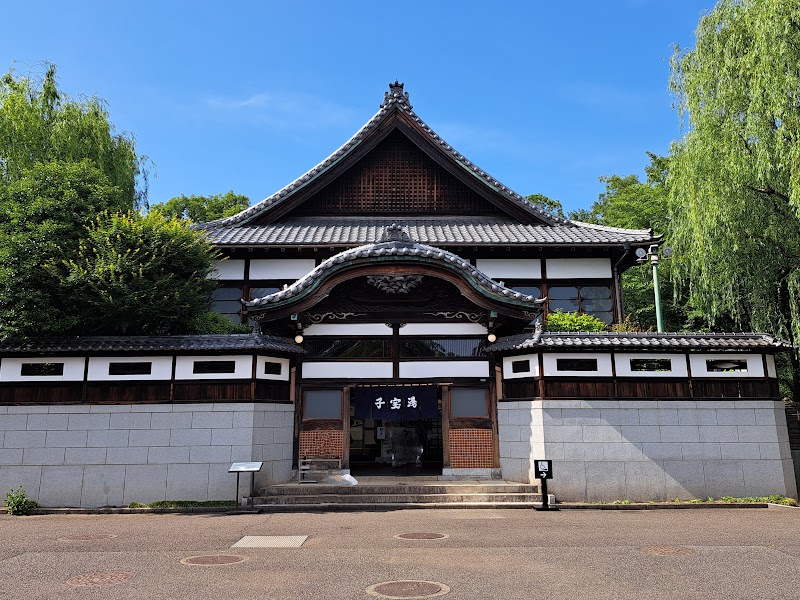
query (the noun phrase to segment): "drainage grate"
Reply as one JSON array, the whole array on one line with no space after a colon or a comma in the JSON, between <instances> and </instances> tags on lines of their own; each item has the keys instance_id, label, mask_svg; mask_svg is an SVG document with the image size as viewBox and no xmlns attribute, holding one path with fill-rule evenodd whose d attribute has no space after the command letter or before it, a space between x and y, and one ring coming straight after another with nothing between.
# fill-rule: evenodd
<instances>
[{"instance_id":1,"label":"drainage grate","mask_svg":"<svg viewBox=\"0 0 800 600\"><path fill-rule=\"evenodd\" d=\"M694 550L688 547L682 546L652 546L640 548L643 553L659 556L686 556L695 554Z\"/></svg>"},{"instance_id":2,"label":"drainage grate","mask_svg":"<svg viewBox=\"0 0 800 600\"><path fill-rule=\"evenodd\" d=\"M119 536L112 534L76 534L78 535L65 536L56 539L59 541L66 541L70 542L75 541L95 541L115 538Z\"/></svg>"},{"instance_id":3,"label":"drainage grate","mask_svg":"<svg viewBox=\"0 0 800 600\"><path fill-rule=\"evenodd\" d=\"M298 536L245 536L230 547L234 548L300 548L309 536L304 535Z\"/></svg>"},{"instance_id":4,"label":"drainage grate","mask_svg":"<svg viewBox=\"0 0 800 600\"><path fill-rule=\"evenodd\" d=\"M182 564L189 565L195 565L208 566L233 564L246 561L250 557L237 555L201 555L192 557L185 558L180 561Z\"/></svg>"},{"instance_id":5,"label":"drainage grate","mask_svg":"<svg viewBox=\"0 0 800 600\"><path fill-rule=\"evenodd\" d=\"M130 572L107 572L103 573L94 573L74 577L65 581L69 585L79 587L97 587L115 585L128 581L134 577L134 573Z\"/></svg>"},{"instance_id":6,"label":"drainage grate","mask_svg":"<svg viewBox=\"0 0 800 600\"><path fill-rule=\"evenodd\" d=\"M442 533L426 532L415 532L411 533L404 533L393 536L398 539L415 540L432 540L448 538L450 535Z\"/></svg>"},{"instance_id":7,"label":"drainage grate","mask_svg":"<svg viewBox=\"0 0 800 600\"><path fill-rule=\"evenodd\" d=\"M376 584L367 588L366 592L371 595L383 598L398 599L423 598L428 598L443 595L449 593L450 589L448 586L437 582L412 580L399 580Z\"/></svg>"}]
</instances>

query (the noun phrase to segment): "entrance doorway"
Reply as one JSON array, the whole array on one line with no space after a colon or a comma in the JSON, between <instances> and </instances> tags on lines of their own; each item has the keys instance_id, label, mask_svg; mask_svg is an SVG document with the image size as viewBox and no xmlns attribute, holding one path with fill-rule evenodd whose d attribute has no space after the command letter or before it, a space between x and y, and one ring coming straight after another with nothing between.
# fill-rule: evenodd
<instances>
[{"instance_id":1,"label":"entrance doorway","mask_svg":"<svg viewBox=\"0 0 800 600\"><path fill-rule=\"evenodd\" d=\"M359 400L351 404L350 427L350 469L354 476L406 475L410 476L431 475L441 475L443 463L443 448L441 396L436 386L426 386L425 393L420 393L421 388L399 387L394 388L372 387L357 389L354 397ZM381 406L375 408L376 404L399 398L405 399L410 396L420 403L427 402L426 410L416 413L405 411L400 414L393 414Z\"/></svg>"}]
</instances>

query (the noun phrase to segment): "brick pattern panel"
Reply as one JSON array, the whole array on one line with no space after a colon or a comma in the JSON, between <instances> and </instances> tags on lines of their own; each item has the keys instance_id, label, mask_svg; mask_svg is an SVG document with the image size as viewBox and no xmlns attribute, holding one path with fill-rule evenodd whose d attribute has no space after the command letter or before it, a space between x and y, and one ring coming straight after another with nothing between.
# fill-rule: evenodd
<instances>
[{"instance_id":1,"label":"brick pattern panel","mask_svg":"<svg viewBox=\"0 0 800 600\"><path fill-rule=\"evenodd\" d=\"M450 458L451 468L490 468L494 467L493 454L492 431L484 429L451 429L450 434Z\"/></svg>"},{"instance_id":2,"label":"brick pattern panel","mask_svg":"<svg viewBox=\"0 0 800 600\"><path fill-rule=\"evenodd\" d=\"M302 458L330 458L341 459L343 452L343 432L340 430L320 430L316 431L301 431L299 441L299 456Z\"/></svg>"}]
</instances>

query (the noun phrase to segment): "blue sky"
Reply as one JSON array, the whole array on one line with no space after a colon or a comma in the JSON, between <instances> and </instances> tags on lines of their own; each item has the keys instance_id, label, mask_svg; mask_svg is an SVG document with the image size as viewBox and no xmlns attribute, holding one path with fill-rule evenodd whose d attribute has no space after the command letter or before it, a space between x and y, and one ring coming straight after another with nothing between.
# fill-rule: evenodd
<instances>
[{"instance_id":1,"label":"blue sky","mask_svg":"<svg viewBox=\"0 0 800 600\"><path fill-rule=\"evenodd\" d=\"M712 0L601 0L564 3L536 0L497 2L414 0L400 2L316 1L306 0L218 2L30 2L4 6L4 30L0 40L0 66L26 73L43 60L57 64L61 88L73 95L84 93L105 98L117 129L134 133L138 151L152 159L157 174L149 186L151 204L182 194L216 194L232 189L257 201L273 193L333 152L376 112L389 81L404 81L416 113L449 143L490 174L521 194L541 193L561 200L567 209L588 207L602 190L600 175L643 173L647 150L664 154L680 132L667 84L672 45L692 46L699 17L713 7Z\"/></svg>"}]
</instances>

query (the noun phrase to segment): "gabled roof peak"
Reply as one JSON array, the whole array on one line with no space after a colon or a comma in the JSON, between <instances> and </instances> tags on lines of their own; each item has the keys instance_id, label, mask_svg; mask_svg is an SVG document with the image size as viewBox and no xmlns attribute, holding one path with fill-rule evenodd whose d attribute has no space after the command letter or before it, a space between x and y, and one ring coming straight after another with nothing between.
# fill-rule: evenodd
<instances>
[{"instance_id":1,"label":"gabled roof peak","mask_svg":"<svg viewBox=\"0 0 800 600\"><path fill-rule=\"evenodd\" d=\"M404 92L404 83L401 83L396 79L394 83L389 83L389 91L385 92L383 101L380 106L381 109L394 105L401 109L411 111L413 108L409 101L409 96L408 92Z\"/></svg>"}]
</instances>

